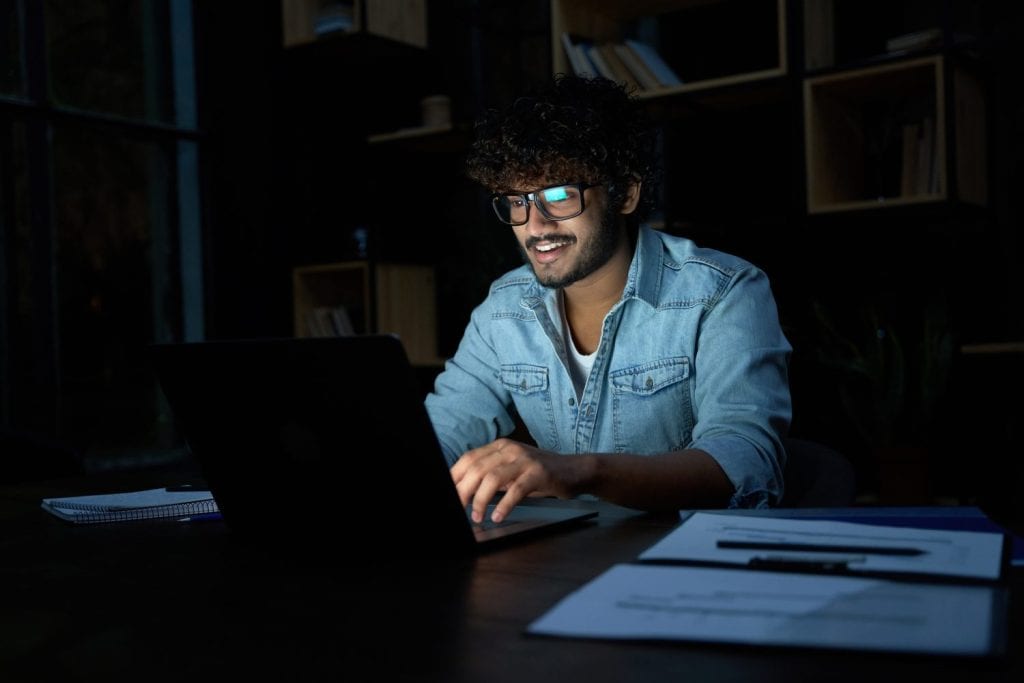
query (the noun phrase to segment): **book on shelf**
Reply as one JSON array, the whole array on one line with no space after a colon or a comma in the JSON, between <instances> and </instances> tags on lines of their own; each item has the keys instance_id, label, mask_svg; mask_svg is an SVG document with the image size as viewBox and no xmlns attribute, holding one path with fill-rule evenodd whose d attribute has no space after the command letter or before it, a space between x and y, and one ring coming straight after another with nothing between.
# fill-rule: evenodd
<instances>
[{"instance_id":1,"label":"book on shelf","mask_svg":"<svg viewBox=\"0 0 1024 683\"><path fill-rule=\"evenodd\" d=\"M618 80L617 76L605 59L598 45L589 45L586 49L589 59L596 69L599 75L609 80L616 81Z\"/></svg>"},{"instance_id":2,"label":"book on shelf","mask_svg":"<svg viewBox=\"0 0 1024 683\"><path fill-rule=\"evenodd\" d=\"M900 195L904 197L916 195L917 191L917 173L918 155L917 151L921 127L918 121L904 123L902 127L902 155L901 162Z\"/></svg>"},{"instance_id":3,"label":"book on shelf","mask_svg":"<svg viewBox=\"0 0 1024 683\"><path fill-rule=\"evenodd\" d=\"M575 45L581 67L581 71L578 75L587 78L594 78L601 75L597 67L592 61L590 57L590 47L593 45L587 41L581 41Z\"/></svg>"},{"instance_id":4,"label":"book on shelf","mask_svg":"<svg viewBox=\"0 0 1024 683\"><path fill-rule=\"evenodd\" d=\"M325 316L325 307L313 307L306 314L306 326L308 336L317 337L332 336L330 332L329 322Z\"/></svg>"},{"instance_id":5,"label":"book on shelf","mask_svg":"<svg viewBox=\"0 0 1024 683\"><path fill-rule=\"evenodd\" d=\"M596 68L591 62L586 50L590 44L585 41L575 41L568 32L563 32L561 37L564 50L571 67L573 73L578 76L590 78L600 75Z\"/></svg>"},{"instance_id":6,"label":"book on shelf","mask_svg":"<svg viewBox=\"0 0 1024 683\"><path fill-rule=\"evenodd\" d=\"M353 6L351 2L327 2L322 5L314 16L313 25L314 34L318 37L339 32L349 32L353 30Z\"/></svg>"},{"instance_id":7,"label":"book on shelf","mask_svg":"<svg viewBox=\"0 0 1024 683\"><path fill-rule=\"evenodd\" d=\"M890 38L886 42L886 52L897 52L913 50L920 50L941 45L943 38L942 28L934 27L924 29L904 34Z\"/></svg>"},{"instance_id":8,"label":"book on shelf","mask_svg":"<svg viewBox=\"0 0 1024 683\"><path fill-rule=\"evenodd\" d=\"M563 48L571 70L573 74L578 74L580 69L578 62L578 57L575 49L575 45L567 32L563 32L561 35L561 40Z\"/></svg>"},{"instance_id":9,"label":"book on shelf","mask_svg":"<svg viewBox=\"0 0 1024 683\"><path fill-rule=\"evenodd\" d=\"M624 43L616 43L613 47L623 63L624 63L644 90L658 90L661 86L656 76L648 68L642 60Z\"/></svg>"},{"instance_id":10,"label":"book on shelf","mask_svg":"<svg viewBox=\"0 0 1024 683\"><path fill-rule=\"evenodd\" d=\"M309 336L314 337L346 336L354 334L354 328L346 308L342 305L334 306L316 306L310 309L307 315L307 331Z\"/></svg>"},{"instance_id":11,"label":"book on shelf","mask_svg":"<svg viewBox=\"0 0 1024 683\"><path fill-rule=\"evenodd\" d=\"M346 308L342 305L330 307L330 315L333 333L338 336L349 336L355 334L354 328Z\"/></svg>"},{"instance_id":12,"label":"book on shelf","mask_svg":"<svg viewBox=\"0 0 1024 683\"><path fill-rule=\"evenodd\" d=\"M654 76L660 86L667 87L681 85L682 81L678 74L674 71L653 46L647 43L633 39L626 39L625 43L637 56Z\"/></svg>"},{"instance_id":13,"label":"book on shelf","mask_svg":"<svg viewBox=\"0 0 1024 683\"><path fill-rule=\"evenodd\" d=\"M936 138L935 121L933 117L927 116L920 120L904 123L902 127L900 195L906 197L932 194L939 191L939 160L936 151Z\"/></svg>"},{"instance_id":14,"label":"book on shelf","mask_svg":"<svg viewBox=\"0 0 1024 683\"><path fill-rule=\"evenodd\" d=\"M87 524L167 518L193 518L198 515L219 515L218 505L208 489L188 486L156 488L137 491L64 497L44 498L41 503L42 509L63 520L78 524Z\"/></svg>"},{"instance_id":15,"label":"book on shelf","mask_svg":"<svg viewBox=\"0 0 1024 683\"><path fill-rule=\"evenodd\" d=\"M929 194L937 190L937 182L935 144L936 131L934 118L927 116L921 122L917 153L918 151L915 185L915 194Z\"/></svg>"},{"instance_id":16,"label":"book on shelf","mask_svg":"<svg viewBox=\"0 0 1024 683\"><path fill-rule=\"evenodd\" d=\"M573 73L578 76L589 78L602 77L624 84L633 90L654 90L662 87L678 85L683 82L652 46L640 41L630 39L617 43L596 43L576 38L564 31L561 35L562 44Z\"/></svg>"},{"instance_id":17,"label":"book on shelf","mask_svg":"<svg viewBox=\"0 0 1024 683\"><path fill-rule=\"evenodd\" d=\"M614 44L606 42L597 45L595 48L597 50L604 62L609 68L613 74L612 80L625 84L628 90L635 91L642 91L643 87L623 61L615 49Z\"/></svg>"}]
</instances>

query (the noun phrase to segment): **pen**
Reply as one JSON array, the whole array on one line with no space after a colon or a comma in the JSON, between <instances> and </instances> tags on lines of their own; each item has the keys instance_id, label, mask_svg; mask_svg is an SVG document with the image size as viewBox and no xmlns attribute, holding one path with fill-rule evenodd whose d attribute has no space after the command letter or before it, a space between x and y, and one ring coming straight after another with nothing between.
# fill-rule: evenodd
<instances>
[{"instance_id":1,"label":"pen","mask_svg":"<svg viewBox=\"0 0 1024 683\"><path fill-rule=\"evenodd\" d=\"M927 551L916 548L887 546L837 545L784 542L720 540L716 544L718 548L727 549L764 550L798 551L828 553L856 553L910 557L925 554Z\"/></svg>"},{"instance_id":2,"label":"pen","mask_svg":"<svg viewBox=\"0 0 1024 683\"><path fill-rule=\"evenodd\" d=\"M748 566L755 568L783 570L811 571L820 572L843 572L848 570L850 560L837 560L819 561L801 558L773 557L753 557L748 561Z\"/></svg>"},{"instance_id":3,"label":"pen","mask_svg":"<svg viewBox=\"0 0 1024 683\"><path fill-rule=\"evenodd\" d=\"M221 512L213 512L209 513L205 513L193 515L186 517L180 518L176 521L181 522L215 521L223 519Z\"/></svg>"}]
</instances>

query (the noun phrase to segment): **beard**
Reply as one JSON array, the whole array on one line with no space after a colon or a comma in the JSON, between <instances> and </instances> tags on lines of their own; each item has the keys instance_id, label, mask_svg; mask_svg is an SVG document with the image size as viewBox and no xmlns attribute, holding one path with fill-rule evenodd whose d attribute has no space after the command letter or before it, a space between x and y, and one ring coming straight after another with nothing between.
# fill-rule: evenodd
<instances>
[{"instance_id":1,"label":"beard","mask_svg":"<svg viewBox=\"0 0 1024 683\"><path fill-rule=\"evenodd\" d=\"M579 253L575 267L561 276L540 273L530 259L526 247L516 240L525 263L530 264L535 276L543 286L554 289L562 289L590 275L610 260L615 252L622 237L618 223L618 212L607 207L600 217L596 230L593 233L590 241L585 244ZM551 236L550 239L556 239L560 236Z\"/></svg>"}]
</instances>

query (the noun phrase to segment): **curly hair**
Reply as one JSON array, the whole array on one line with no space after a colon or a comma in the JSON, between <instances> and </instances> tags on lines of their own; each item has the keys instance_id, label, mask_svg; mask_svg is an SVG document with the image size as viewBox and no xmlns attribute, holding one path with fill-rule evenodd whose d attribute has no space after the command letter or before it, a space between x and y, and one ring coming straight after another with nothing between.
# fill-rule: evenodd
<instances>
[{"instance_id":1,"label":"curly hair","mask_svg":"<svg viewBox=\"0 0 1024 683\"><path fill-rule=\"evenodd\" d=\"M560 74L554 80L517 99L505 111L489 110L476 122L476 137L466 159L467 176L492 192L524 191L538 185L581 182L606 184L611 207L621 207L629 182L641 181L641 194L637 209L628 217L631 224L640 223L651 209L659 172L656 159L656 131L639 99L629 94L624 86L604 78L585 78Z\"/></svg>"}]
</instances>

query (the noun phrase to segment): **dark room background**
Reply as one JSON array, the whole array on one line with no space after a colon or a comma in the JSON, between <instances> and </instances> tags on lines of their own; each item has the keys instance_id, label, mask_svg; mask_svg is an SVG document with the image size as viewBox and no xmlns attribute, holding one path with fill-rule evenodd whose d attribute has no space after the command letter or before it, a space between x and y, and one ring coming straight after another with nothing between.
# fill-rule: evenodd
<instances>
[{"instance_id":1,"label":"dark room background","mask_svg":"<svg viewBox=\"0 0 1024 683\"><path fill-rule=\"evenodd\" d=\"M773 281L786 331L793 343L794 433L835 446L854 462L864 502L984 501L1006 505L1022 478L1019 451L1024 330L1021 238L1024 134L1019 3L977 1L727 0L713 1L454 0L339 2L216 2L165 0L0 1L0 480L163 464L184 452L147 362L146 345L155 342L309 334L298 310L330 292L349 307L358 331L400 325L415 283L429 284L433 310L421 362L425 383L454 345L491 279L518 262L512 238L490 215L485 196L460 174L473 117L567 66L560 35L598 43L633 34L648 40L680 69L686 87L642 96L661 125L665 180L657 227L739 254L764 267ZM944 122L944 180L913 201L899 201L899 133L920 118L919 105ZM449 97L451 125L423 132L421 100L437 94ZM934 38L903 51L887 40L934 29Z\"/></svg>"}]
</instances>

